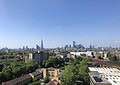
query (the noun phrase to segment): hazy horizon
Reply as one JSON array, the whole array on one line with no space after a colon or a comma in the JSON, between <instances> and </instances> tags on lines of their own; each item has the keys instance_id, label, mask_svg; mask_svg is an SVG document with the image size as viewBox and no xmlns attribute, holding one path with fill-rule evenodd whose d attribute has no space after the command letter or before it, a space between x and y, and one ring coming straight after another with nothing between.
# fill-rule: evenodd
<instances>
[{"instance_id":1,"label":"hazy horizon","mask_svg":"<svg viewBox=\"0 0 120 85\"><path fill-rule=\"evenodd\" d=\"M120 33L120 0L69 0L0 0L0 47L18 48L24 46L28 45L30 47L35 47L36 43L40 45L40 40L44 40L44 46L47 48L62 46L66 45L67 44L72 44L72 41L75 41L81 44L86 45L94 44L95 45L107 46L111 45L120 46L120 37L119 39Z\"/></svg>"}]
</instances>

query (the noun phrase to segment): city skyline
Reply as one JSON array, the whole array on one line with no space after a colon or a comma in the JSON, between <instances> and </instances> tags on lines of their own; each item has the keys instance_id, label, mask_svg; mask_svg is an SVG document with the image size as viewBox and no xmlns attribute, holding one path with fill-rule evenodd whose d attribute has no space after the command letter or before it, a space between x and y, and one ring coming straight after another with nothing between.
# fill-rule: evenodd
<instances>
[{"instance_id":1,"label":"city skyline","mask_svg":"<svg viewBox=\"0 0 120 85\"><path fill-rule=\"evenodd\" d=\"M52 1L47 0L41 1L43 0L19 0L21 1L15 0L0 0L0 47L18 48L24 46L28 45L30 47L35 47L35 45L40 43L40 40L43 40L46 48L53 47L63 46L67 44L71 44L73 40L81 44L86 45L95 44L100 44L98 43L99 41L101 46L105 45L114 45L114 44L118 46L120 45L120 37L119 39L120 33L119 35L120 29L120 4L119 6L120 2L119 0L117 0L113 2L113 0L99 0L101 1L96 0L90 1L92 0L84 0L86 1L78 0L75 1L71 0L65 0L67 1L61 0L50 0Z\"/></svg>"},{"instance_id":2,"label":"city skyline","mask_svg":"<svg viewBox=\"0 0 120 85\"><path fill-rule=\"evenodd\" d=\"M62 42L58 44L54 47L53 46L51 47L46 47L49 45L47 43L49 42L45 42L42 40L40 41L38 42L40 43L36 43L31 46L32 45L26 44L20 45L16 47L10 47L6 45L7 46L4 46L0 45L0 49L6 48L11 49L25 49L32 48L37 49L41 50L39 49L44 49L59 48L66 48L66 45L69 49L69 47L72 48L70 47L74 48L76 44L77 48L78 46L82 46L86 48L91 48L89 47L96 48L102 47L105 48L112 48L110 47L115 48L120 48L120 41L107 42L107 41L93 41L89 42L85 41L82 42L74 41L68 43L64 42ZM50 43L52 44L55 42ZM13 45L15 46L18 44ZM106 44L104 43L106 42Z\"/></svg>"}]
</instances>

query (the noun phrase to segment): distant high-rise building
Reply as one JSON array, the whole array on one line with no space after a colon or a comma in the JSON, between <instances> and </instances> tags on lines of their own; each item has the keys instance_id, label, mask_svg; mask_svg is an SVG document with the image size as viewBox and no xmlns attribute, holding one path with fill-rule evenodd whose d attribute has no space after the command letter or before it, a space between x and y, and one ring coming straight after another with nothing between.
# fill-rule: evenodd
<instances>
[{"instance_id":1,"label":"distant high-rise building","mask_svg":"<svg viewBox=\"0 0 120 85\"><path fill-rule=\"evenodd\" d=\"M73 41L73 47L76 47L76 43L77 42Z\"/></svg>"},{"instance_id":2,"label":"distant high-rise building","mask_svg":"<svg viewBox=\"0 0 120 85\"><path fill-rule=\"evenodd\" d=\"M67 45L65 45L64 49L67 50L69 46Z\"/></svg>"},{"instance_id":3,"label":"distant high-rise building","mask_svg":"<svg viewBox=\"0 0 120 85\"><path fill-rule=\"evenodd\" d=\"M85 47L81 44L80 44L76 46L78 49L85 49Z\"/></svg>"},{"instance_id":4,"label":"distant high-rise building","mask_svg":"<svg viewBox=\"0 0 120 85\"><path fill-rule=\"evenodd\" d=\"M25 50L25 46L24 45L22 49Z\"/></svg>"},{"instance_id":5,"label":"distant high-rise building","mask_svg":"<svg viewBox=\"0 0 120 85\"><path fill-rule=\"evenodd\" d=\"M39 50L40 50L40 46L38 45L36 45L36 49Z\"/></svg>"},{"instance_id":6,"label":"distant high-rise building","mask_svg":"<svg viewBox=\"0 0 120 85\"><path fill-rule=\"evenodd\" d=\"M43 44L43 40L41 40L41 50L45 49L44 48Z\"/></svg>"},{"instance_id":7,"label":"distant high-rise building","mask_svg":"<svg viewBox=\"0 0 120 85\"><path fill-rule=\"evenodd\" d=\"M89 49L90 50L92 51L94 48L94 46L90 44Z\"/></svg>"},{"instance_id":8,"label":"distant high-rise building","mask_svg":"<svg viewBox=\"0 0 120 85\"><path fill-rule=\"evenodd\" d=\"M25 49L28 50L29 50L29 47L27 45Z\"/></svg>"}]
</instances>

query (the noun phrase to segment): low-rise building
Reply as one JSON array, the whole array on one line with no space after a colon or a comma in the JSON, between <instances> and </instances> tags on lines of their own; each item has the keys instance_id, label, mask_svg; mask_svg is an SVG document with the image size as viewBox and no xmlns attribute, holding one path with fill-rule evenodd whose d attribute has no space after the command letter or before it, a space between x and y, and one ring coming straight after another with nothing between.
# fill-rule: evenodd
<instances>
[{"instance_id":1,"label":"low-rise building","mask_svg":"<svg viewBox=\"0 0 120 85\"><path fill-rule=\"evenodd\" d=\"M107 56L107 52L101 51L100 52L96 52L96 58L101 58L105 60L108 60Z\"/></svg>"},{"instance_id":2,"label":"low-rise building","mask_svg":"<svg viewBox=\"0 0 120 85\"><path fill-rule=\"evenodd\" d=\"M110 68L106 67L108 68L102 67L89 67L90 73L90 77L92 77L96 76L97 75L91 73L95 72L98 72L99 74L99 78L107 80L110 84L111 82L111 85L120 85L120 70L119 70L116 68ZM93 82L93 79L91 78L91 82ZM107 85L105 84L99 84L102 85ZM95 84L90 84L93 85ZM108 85L110 85L109 83Z\"/></svg>"},{"instance_id":3,"label":"low-rise building","mask_svg":"<svg viewBox=\"0 0 120 85\"><path fill-rule=\"evenodd\" d=\"M12 80L4 82L2 82L2 85L26 85L31 82L33 81L31 80L38 79L36 80L42 79L43 75L41 69L37 69L35 72L27 74Z\"/></svg>"},{"instance_id":4,"label":"low-rise building","mask_svg":"<svg viewBox=\"0 0 120 85\"><path fill-rule=\"evenodd\" d=\"M47 52L42 51L34 53L30 53L28 54L30 55L25 57L25 62L32 61L34 61L38 63L42 63L44 61L48 59L48 57L49 53Z\"/></svg>"},{"instance_id":5,"label":"low-rise building","mask_svg":"<svg viewBox=\"0 0 120 85\"><path fill-rule=\"evenodd\" d=\"M22 76L18 78L5 82L2 83L2 85L24 85L30 83L32 81L32 77L28 74L23 76Z\"/></svg>"},{"instance_id":6,"label":"low-rise building","mask_svg":"<svg viewBox=\"0 0 120 85\"><path fill-rule=\"evenodd\" d=\"M99 73L96 71L89 73L90 77L90 85L113 85L111 83L106 80L106 79L101 77Z\"/></svg>"},{"instance_id":7,"label":"low-rise building","mask_svg":"<svg viewBox=\"0 0 120 85\"><path fill-rule=\"evenodd\" d=\"M31 53L30 52L28 56L25 56L25 61L26 63L33 60L33 54Z\"/></svg>"},{"instance_id":8,"label":"low-rise building","mask_svg":"<svg viewBox=\"0 0 120 85\"><path fill-rule=\"evenodd\" d=\"M53 80L57 80L58 82L60 77L60 73L59 69L53 68L45 68L47 69L43 69L43 78L46 78L48 75L51 81Z\"/></svg>"},{"instance_id":9,"label":"low-rise building","mask_svg":"<svg viewBox=\"0 0 120 85\"><path fill-rule=\"evenodd\" d=\"M58 81L54 80L52 81L51 81L46 85L60 85L60 83Z\"/></svg>"},{"instance_id":10,"label":"low-rise building","mask_svg":"<svg viewBox=\"0 0 120 85\"><path fill-rule=\"evenodd\" d=\"M88 51L84 52L71 52L69 53L76 56L80 56L83 55L91 57L95 56L96 53L93 51Z\"/></svg>"}]
</instances>

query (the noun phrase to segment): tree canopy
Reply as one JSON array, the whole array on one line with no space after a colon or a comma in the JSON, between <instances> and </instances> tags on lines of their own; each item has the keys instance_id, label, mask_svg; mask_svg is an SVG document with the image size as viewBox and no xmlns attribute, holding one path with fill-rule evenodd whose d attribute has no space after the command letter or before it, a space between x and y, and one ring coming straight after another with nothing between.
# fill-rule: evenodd
<instances>
[{"instance_id":1,"label":"tree canopy","mask_svg":"<svg viewBox=\"0 0 120 85\"><path fill-rule=\"evenodd\" d=\"M64 59L60 58L49 58L45 63L45 67L48 67L46 68L51 67L55 67L56 68L64 66Z\"/></svg>"},{"instance_id":2,"label":"tree canopy","mask_svg":"<svg viewBox=\"0 0 120 85\"><path fill-rule=\"evenodd\" d=\"M0 83L6 81L13 79L22 75L23 74L24 74L35 71L36 69L37 67L38 69L38 65L34 62L27 62L29 63L21 62L8 62L3 64L5 64L5 66L0 73Z\"/></svg>"},{"instance_id":3,"label":"tree canopy","mask_svg":"<svg viewBox=\"0 0 120 85\"><path fill-rule=\"evenodd\" d=\"M78 85L79 82L79 85L89 85L89 78L87 64L87 60L83 59L84 60L80 60L76 59L77 60L73 60L75 61L73 62L69 65L65 66L65 70L63 72L61 77L62 85Z\"/></svg>"}]
</instances>

